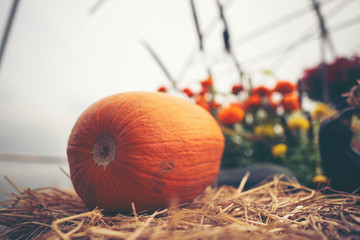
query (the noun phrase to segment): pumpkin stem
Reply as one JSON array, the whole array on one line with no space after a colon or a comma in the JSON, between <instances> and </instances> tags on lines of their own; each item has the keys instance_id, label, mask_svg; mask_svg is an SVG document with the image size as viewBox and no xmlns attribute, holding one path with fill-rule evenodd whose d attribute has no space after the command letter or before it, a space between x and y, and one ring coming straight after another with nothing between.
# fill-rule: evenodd
<instances>
[{"instance_id":1,"label":"pumpkin stem","mask_svg":"<svg viewBox=\"0 0 360 240\"><path fill-rule=\"evenodd\" d=\"M96 165L104 167L104 169L115 159L116 147L114 140L110 137L106 135L101 135L97 140L93 146L92 149L91 153L93 157L93 161L94 161Z\"/></svg>"}]
</instances>

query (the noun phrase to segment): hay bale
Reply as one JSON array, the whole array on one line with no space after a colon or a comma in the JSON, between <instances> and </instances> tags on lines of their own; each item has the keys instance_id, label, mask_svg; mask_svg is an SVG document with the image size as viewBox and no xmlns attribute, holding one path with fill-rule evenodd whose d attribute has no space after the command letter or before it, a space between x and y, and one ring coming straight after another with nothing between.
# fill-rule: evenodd
<instances>
[{"instance_id":1,"label":"hay bale","mask_svg":"<svg viewBox=\"0 0 360 240\"><path fill-rule=\"evenodd\" d=\"M10 200L1 203L0 216L0 224L7 226L1 234L0 238L11 239L168 239L275 239L360 239L360 196L352 194L331 191L327 188L320 190L309 189L297 183L281 180L277 177L273 179L247 191L242 191L244 181L238 189L228 186L223 186L219 188L210 187L200 196L191 203L185 206L176 206L149 214L136 212L136 206L132 206L134 211L132 215L105 216L98 208L89 212L73 190L63 190L52 187L32 190L28 189L18 194L14 194Z\"/></svg>"}]
</instances>

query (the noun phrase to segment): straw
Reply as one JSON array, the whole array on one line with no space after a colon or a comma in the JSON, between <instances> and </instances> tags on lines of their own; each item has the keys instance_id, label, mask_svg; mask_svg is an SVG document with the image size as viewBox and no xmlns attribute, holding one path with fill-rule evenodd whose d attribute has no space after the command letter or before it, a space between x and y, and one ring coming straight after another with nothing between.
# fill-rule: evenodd
<instances>
[{"instance_id":1,"label":"straw","mask_svg":"<svg viewBox=\"0 0 360 240\"><path fill-rule=\"evenodd\" d=\"M50 187L38 189L26 189L20 193L12 195L10 199L1 203L0 216L0 224L5 225L6 229L0 235L0 239L134 239L293 239L360 239L360 195L339 192L326 188L318 190L309 189L296 182L285 181L279 175L271 179L250 190L244 191L243 187L247 181L245 177L239 187L223 186L217 188L209 187L189 205L173 204L170 208L157 211L153 213L138 213L134 204L132 206L133 211L131 215L118 214L114 216L104 215L100 209L88 210L73 190L64 190L54 187Z\"/></svg>"}]
</instances>

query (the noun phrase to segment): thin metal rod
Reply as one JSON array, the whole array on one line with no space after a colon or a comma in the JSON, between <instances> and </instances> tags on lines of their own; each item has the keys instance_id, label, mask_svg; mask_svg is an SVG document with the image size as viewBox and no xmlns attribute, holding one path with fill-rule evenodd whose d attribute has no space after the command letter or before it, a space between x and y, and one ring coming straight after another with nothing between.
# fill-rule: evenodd
<instances>
[{"instance_id":1,"label":"thin metal rod","mask_svg":"<svg viewBox=\"0 0 360 240\"><path fill-rule=\"evenodd\" d=\"M89 12L91 14L93 14L99 10L101 6L105 3L106 0L99 0L94 4L96 5L92 6Z\"/></svg>"},{"instance_id":2,"label":"thin metal rod","mask_svg":"<svg viewBox=\"0 0 360 240\"><path fill-rule=\"evenodd\" d=\"M174 89L177 90L178 90L177 87L176 82L172 76L158 56L152 48L147 42L143 41L141 41L142 44L148 51L158 64L168 79L172 84Z\"/></svg>"},{"instance_id":3,"label":"thin metal rod","mask_svg":"<svg viewBox=\"0 0 360 240\"><path fill-rule=\"evenodd\" d=\"M224 14L224 10L223 6L220 2L220 0L216 0L217 4L219 10L220 18L223 23L224 27L223 33L223 37L225 50L230 56L239 74L239 79L241 83L243 81L244 73L242 70L240 63L236 57L234 52L232 50L230 40L230 35L228 25ZM252 85L250 77L249 79L248 77L250 89Z\"/></svg>"},{"instance_id":4,"label":"thin metal rod","mask_svg":"<svg viewBox=\"0 0 360 240\"><path fill-rule=\"evenodd\" d=\"M300 43L299 41L297 45L292 44L281 50L279 57L277 57L276 61L275 59L271 65L270 69L275 69L273 68L279 69L290 57L289 51L290 53L290 51L304 43L302 40ZM329 17L333 17L339 13L351 3L356 2L353 0L347 0L349 1L345 1L341 2L332 8L327 15L326 18L329 19ZM313 23L311 26L306 29L308 30L304 32L304 34L310 32L310 31L313 27ZM329 28L330 31L328 32L332 33L333 28ZM287 52L287 56L282 56L286 54ZM323 7L323 2L322 5Z\"/></svg>"},{"instance_id":5,"label":"thin metal rod","mask_svg":"<svg viewBox=\"0 0 360 240\"><path fill-rule=\"evenodd\" d=\"M20 0L14 0L11 8L7 23L5 27L1 42L0 49L0 68L1 66L2 60L5 50L8 39L15 16Z\"/></svg>"},{"instance_id":6,"label":"thin metal rod","mask_svg":"<svg viewBox=\"0 0 360 240\"><path fill-rule=\"evenodd\" d=\"M199 23L196 10L195 7L194 0L190 0L193 16L195 24L198 37L199 41L199 50L202 51L204 50L203 41L203 37L201 32Z\"/></svg>"},{"instance_id":7,"label":"thin metal rod","mask_svg":"<svg viewBox=\"0 0 360 240\"><path fill-rule=\"evenodd\" d=\"M320 5L320 3L316 0L312 0L313 7L317 16L319 23L320 30L321 32L321 37L325 40L324 44L326 41L329 45L329 47L334 57L336 54L335 48L329 36L329 33L326 26L324 17L323 16L321 12Z\"/></svg>"},{"instance_id":8,"label":"thin metal rod","mask_svg":"<svg viewBox=\"0 0 360 240\"><path fill-rule=\"evenodd\" d=\"M220 0L216 0L217 4L219 10L220 18L223 23L224 27L223 33L223 37L224 43L225 51L229 53L232 51L230 44L230 35L228 25L224 14L224 10L222 4L221 5Z\"/></svg>"},{"instance_id":9,"label":"thin metal rod","mask_svg":"<svg viewBox=\"0 0 360 240\"><path fill-rule=\"evenodd\" d=\"M302 36L297 39L296 39L290 43L280 45L273 48L264 52L247 59L244 60L245 63L250 64L259 63L267 60L274 57L276 55L280 53L282 54L285 53L292 51L311 40L314 40L320 38L315 36L316 32L308 32ZM353 17L335 25L329 28L329 32L333 34L346 29L360 23L360 15Z\"/></svg>"},{"instance_id":10,"label":"thin metal rod","mask_svg":"<svg viewBox=\"0 0 360 240\"><path fill-rule=\"evenodd\" d=\"M329 39L328 32L326 26L325 21L320 9L320 3L316 0L312 0L312 5L318 19L319 23L320 32L321 36L320 45L321 67L322 83L322 88L323 92L322 94L322 98L325 103L330 103L330 96L328 83L326 77L327 76L326 71L326 55L325 46L328 41L328 43L330 48L333 54L334 55L335 55L335 51L332 43Z\"/></svg>"}]
</instances>

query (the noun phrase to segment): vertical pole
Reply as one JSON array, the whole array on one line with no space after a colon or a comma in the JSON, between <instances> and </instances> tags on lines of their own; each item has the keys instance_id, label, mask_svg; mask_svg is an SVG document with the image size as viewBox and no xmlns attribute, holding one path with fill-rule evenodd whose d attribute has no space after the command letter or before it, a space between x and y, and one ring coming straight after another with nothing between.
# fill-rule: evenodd
<instances>
[{"instance_id":1,"label":"vertical pole","mask_svg":"<svg viewBox=\"0 0 360 240\"><path fill-rule=\"evenodd\" d=\"M20 0L14 0L11 8L7 23L6 24L2 38L0 48L0 65L1 67L2 60L4 53L5 49L8 39L12 25L16 12L18 5Z\"/></svg>"},{"instance_id":2,"label":"vertical pole","mask_svg":"<svg viewBox=\"0 0 360 240\"><path fill-rule=\"evenodd\" d=\"M199 49L202 53L204 51L203 40L203 36L201 32L199 23L195 7L194 0L190 0L190 2L192 10L194 20L199 41Z\"/></svg>"},{"instance_id":3,"label":"vertical pole","mask_svg":"<svg viewBox=\"0 0 360 240\"><path fill-rule=\"evenodd\" d=\"M312 4L317 17L319 22L319 26L321 35L320 46L321 64L322 86L323 91L322 94L322 98L325 103L330 103L330 99L329 88L328 83L326 77L326 51L325 46L327 42L334 56L335 54L335 50L333 45L328 36L328 32L326 26L324 18L322 15L319 2L316 0L312 0Z\"/></svg>"},{"instance_id":4,"label":"vertical pole","mask_svg":"<svg viewBox=\"0 0 360 240\"><path fill-rule=\"evenodd\" d=\"M219 11L221 21L223 22L224 28L223 33L223 37L224 45L226 53L228 53L234 63L235 66L239 74L239 82L242 83L244 75L244 73L241 68L241 66L233 51L231 47L230 39L230 35L228 25L224 14L224 10L223 6L220 2L220 0L216 0ZM252 86L251 78L248 78L249 82L249 87L251 90Z\"/></svg>"}]
</instances>

